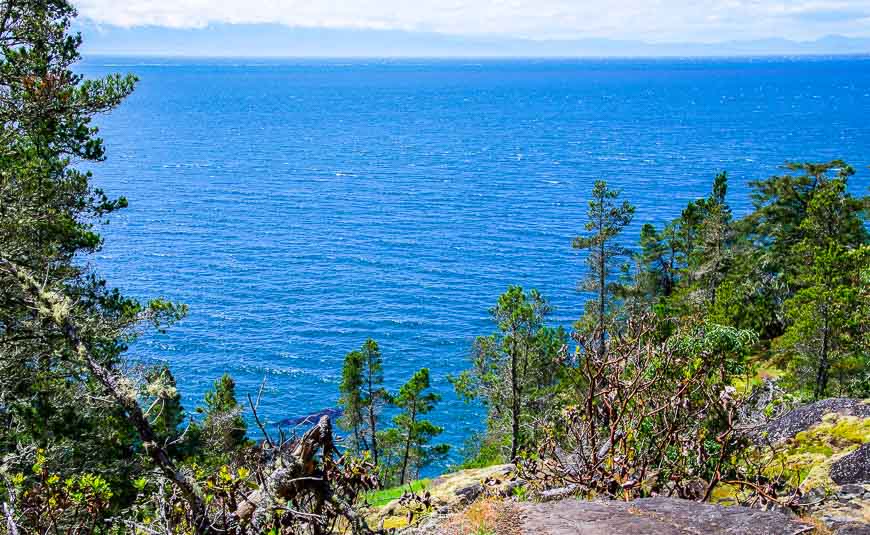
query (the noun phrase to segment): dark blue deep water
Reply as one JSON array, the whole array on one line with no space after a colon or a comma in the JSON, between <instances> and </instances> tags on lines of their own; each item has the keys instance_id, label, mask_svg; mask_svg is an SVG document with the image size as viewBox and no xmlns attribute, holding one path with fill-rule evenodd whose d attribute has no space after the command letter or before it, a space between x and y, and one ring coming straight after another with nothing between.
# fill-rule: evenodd
<instances>
[{"instance_id":1,"label":"dark blue deep water","mask_svg":"<svg viewBox=\"0 0 870 535\"><path fill-rule=\"evenodd\" d=\"M584 222L586 195L595 179L606 179L638 207L632 240L643 221L661 222L676 216L688 201L706 194L716 171L727 170L732 178L729 199L739 215L749 208L747 181L773 174L784 161L845 159L859 169L851 188L866 193L870 178L870 58L810 59L516 61L317 61L157 60L90 58L81 69L87 75L132 71L142 79L137 91L119 110L98 120L108 146L108 161L94 167L96 183L131 202L105 229L106 247L92 262L113 284L140 298L161 296L189 303L190 316L166 335L149 335L130 348L133 359L167 361L176 373L188 407L195 406L210 383L226 371L237 379L241 393L255 392L262 378L268 379L262 411L270 422L335 405L343 355L371 336L381 343L389 386L396 387L422 365L432 368L435 388L445 396L433 419L445 426L444 438L456 446L480 423L480 410L463 405L452 393L447 376L464 368L472 337L492 331L486 312L510 283L539 289L557 307L552 321L567 324L579 315L584 298L575 288L584 271L583 257L569 247Z\"/></svg>"}]
</instances>

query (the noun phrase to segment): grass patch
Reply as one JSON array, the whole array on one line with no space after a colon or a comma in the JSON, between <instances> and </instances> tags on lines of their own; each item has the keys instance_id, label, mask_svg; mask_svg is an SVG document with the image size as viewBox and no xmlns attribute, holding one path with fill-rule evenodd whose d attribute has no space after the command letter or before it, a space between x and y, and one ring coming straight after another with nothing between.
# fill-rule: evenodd
<instances>
[{"instance_id":1,"label":"grass patch","mask_svg":"<svg viewBox=\"0 0 870 535\"><path fill-rule=\"evenodd\" d=\"M409 490L416 493L425 490L429 485L430 479L422 479L410 483L403 486L369 492L364 499L373 507L382 507L402 496L403 493Z\"/></svg>"},{"instance_id":2,"label":"grass patch","mask_svg":"<svg viewBox=\"0 0 870 535\"><path fill-rule=\"evenodd\" d=\"M755 387L761 386L766 381L782 379L787 373L769 361L759 360L750 366L746 373L733 378L732 384L741 395L749 395Z\"/></svg>"}]
</instances>

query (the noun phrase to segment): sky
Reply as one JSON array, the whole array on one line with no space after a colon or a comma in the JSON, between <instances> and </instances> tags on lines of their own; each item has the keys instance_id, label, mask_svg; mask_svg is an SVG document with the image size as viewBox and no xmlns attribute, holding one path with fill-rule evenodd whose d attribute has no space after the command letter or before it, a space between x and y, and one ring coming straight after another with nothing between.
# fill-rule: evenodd
<instances>
[{"instance_id":1,"label":"sky","mask_svg":"<svg viewBox=\"0 0 870 535\"><path fill-rule=\"evenodd\" d=\"M177 29L201 29L212 25L273 24L299 28L381 30L540 40L589 39L637 40L653 43L675 42L704 43L779 38L800 41L810 41L829 35L870 38L870 0L72 0L87 25L129 29L155 27Z\"/></svg>"}]
</instances>

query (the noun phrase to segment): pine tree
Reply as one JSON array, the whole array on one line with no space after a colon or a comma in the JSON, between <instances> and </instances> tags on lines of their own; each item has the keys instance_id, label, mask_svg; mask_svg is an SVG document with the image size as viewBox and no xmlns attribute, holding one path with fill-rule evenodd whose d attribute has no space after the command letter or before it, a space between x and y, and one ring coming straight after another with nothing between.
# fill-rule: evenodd
<instances>
[{"instance_id":1,"label":"pine tree","mask_svg":"<svg viewBox=\"0 0 870 535\"><path fill-rule=\"evenodd\" d=\"M145 394L148 405L146 415L151 417L152 426L161 439L166 440L175 438L179 427L185 419L185 412L181 402L181 396L176 387L176 380L167 366L162 366L149 371L146 376L146 389Z\"/></svg>"},{"instance_id":2,"label":"pine tree","mask_svg":"<svg viewBox=\"0 0 870 535\"><path fill-rule=\"evenodd\" d=\"M490 433L500 438L506 437L510 444L509 460L513 460L522 449L535 438L536 425L531 420L545 411L543 401L548 391L556 383L560 357L568 339L564 329L552 329L543 324L551 309L545 299L535 290L525 293L521 287L513 286L499 297L498 303L490 312L498 329L496 333L476 339L472 352L472 369L464 372L458 377L451 379L459 395L467 400L482 399L488 410L488 426Z\"/></svg>"},{"instance_id":3,"label":"pine tree","mask_svg":"<svg viewBox=\"0 0 870 535\"><path fill-rule=\"evenodd\" d=\"M687 250L690 260L691 278L699 284L707 304L715 304L717 289L727 274L733 238L732 219L731 210L726 201L727 185L727 176L724 172L717 175L714 180L712 193L709 197L696 203L702 216L698 228L698 235L693 248Z\"/></svg>"},{"instance_id":4,"label":"pine tree","mask_svg":"<svg viewBox=\"0 0 870 535\"><path fill-rule=\"evenodd\" d=\"M773 269L782 273L789 280L794 280L804 266L800 263L801 259L795 248L806 236L806 229L802 226L812 199L820 188L832 180L846 182L856 171L840 159L825 163L789 163L784 167L791 173L751 182L754 211L740 222L740 230L766 254ZM840 228L839 232L846 242L856 245L866 239L866 229L852 222L846 227ZM862 201L846 194L847 212L855 212Z\"/></svg>"},{"instance_id":5,"label":"pine tree","mask_svg":"<svg viewBox=\"0 0 870 535\"><path fill-rule=\"evenodd\" d=\"M651 224L647 223L641 228L640 247L640 252L637 256L637 261L639 265L639 284L641 293L649 300L653 300L670 297L674 291L679 280L678 273L678 257L680 249L674 224L669 224L660 232Z\"/></svg>"},{"instance_id":6,"label":"pine tree","mask_svg":"<svg viewBox=\"0 0 870 535\"><path fill-rule=\"evenodd\" d=\"M7 0L0 5L0 225L0 261L5 267L0 272L0 451L15 452L41 449L62 476L83 471L107 474L118 498L130 496L130 471L138 468L129 455L142 449L123 411L106 396L105 390L76 353L69 336L55 324L40 320L49 311L32 309L33 300L17 273L35 274L41 288L53 292L71 305L64 315L83 327L79 334L96 363L115 373L129 342L151 322L171 321L183 315L183 308L156 301L149 307L114 290L89 267L88 257L102 247L99 225L128 202L122 198L113 199L94 186L86 165L105 159L104 145L92 123L94 116L114 109L132 92L137 79L115 75L89 81L76 71L81 36L69 32L76 11L66 0ZM26 471L28 457L11 453L6 459L8 469Z\"/></svg>"},{"instance_id":7,"label":"pine tree","mask_svg":"<svg viewBox=\"0 0 870 535\"><path fill-rule=\"evenodd\" d=\"M363 403L367 410L368 422L368 435L371 442L371 451L373 463L377 465L379 461L379 455L378 434L377 430L381 412L384 405L390 402L390 397L383 385L383 366L381 353L378 344L370 337L363 345L362 350L364 369L364 394Z\"/></svg>"},{"instance_id":8,"label":"pine tree","mask_svg":"<svg viewBox=\"0 0 870 535\"><path fill-rule=\"evenodd\" d=\"M588 274L581 284L582 289L594 293L595 299L587 302L585 317L577 326L582 330L591 328L595 331L597 339L597 351L601 359L604 355L607 330L607 323L614 307L613 295L617 285L611 280L617 260L631 255L630 250L616 242L621 232L631 223L636 208L626 201L621 203L616 202L621 191L609 189L605 181L596 181L592 191L592 198L588 203L587 215L589 220L585 225L586 235L575 238L572 244L575 249L585 250L589 252L587 259Z\"/></svg>"},{"instance_id":9,"label":"pine tree","mask_svg":"<svg viewBox=\"0 0 870 535\"><path fill-rule=\"evenodd\" d=\"M339 405L343 408L343 413L338 423L345 430L351 432L352 442L349 447L352 452L359 453L368 448L362 428L364 424L364 409L362 389L364 383L363 374L363 354L359 351L351 351L345 357L342 372L342 380L339 387L340 394Z\"/></svg>"},{"instance_id":10,"label":"pine tree","mask_svg":"<svg viewBox=\"0 0 870 535\"><path fill-rule=\"evenodd\" d=\"M393 419L397 432L402 438L401 464L399 470L399 485L404 484L412 474L409 470L413 466L413 474L418 474L420 469L444 457L449 450L449 446L442 444L431 446L430 442L444 430L421 418L433 410L441 396L433 392L427 392L430 387L429 369L424 368L416 372L413 376L400 390L394 401L396 406L403 410Z\"/></svg>"},{"instance_id":11,"label":"pine tree","mask_svg":"<svg viewBox=\"0 0 870 535\"><path fill-rule=\"evenodd\" d=\"M803 237L789 253L800 260L804 268L796 274L795 280L800 289L783 305L789 324L779 345L798 354L794 367L798 379L809 379L813 386L813 398L818 399L828 395L831 369L850 356L868 352L860 334L861 323L854 323L854 311L861 308L861 274L868 268L867 257L857 252L867 241L860 204L846 193L846 179L842 177L824 181L818 184L806 207L805 216L797 230ZM864 243L854 245L854 234L865 232Z\"/></svg>"},{"instance_id":12,"label":"pine tree","mask_svg":"<svg viewBox=\"0 0 870 535\"><path fill-rule=\"evenodd\" d=\"M238 450L247 443L247 425L242 415L242 409L237 400L235 389L235 382L229 374L224 374L221 378L214 382L212 389L205 393L206 406L204 410L203 434L206 442L206 448L220 460L226 456Z\"/></svg>"},{"instance_id":13,"label":"pine tree","mask_svg":"<svg viewBox=\"0 0 870 535\"><path fill-rule=\"evenodd\" d=\"M339 424L345 429L352 432L354 443L351 449L358 453L365 450L370 452L374 464L378 465L380 448L378 444L378 424L384 405L389 402L389 395L383 387L383 361L378 344L373 339L367 339L360 349L348 353L345 359L342 375L342 382L339 389L341 394L339 402L345 411Z\"/></svg>"}]
</instances>

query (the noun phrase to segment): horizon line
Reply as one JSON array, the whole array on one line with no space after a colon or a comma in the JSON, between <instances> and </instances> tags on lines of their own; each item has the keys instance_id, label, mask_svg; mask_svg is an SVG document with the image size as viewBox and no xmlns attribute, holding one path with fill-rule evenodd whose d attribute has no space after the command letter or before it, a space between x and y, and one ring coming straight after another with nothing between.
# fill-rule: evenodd
<instances>
[{"instance_id":1,"label":"horizon line","mask_svg":"<svg viewBox=\"0 0 870 535\"><path fill-rule=\"evenodd\" d=\"M817 59L836 58L870 59L870 50L861 52L827 53L816 52L778 53L756 53L694 54L604 55L493 55L363 55L356 56L342 55L214 55L160 53L146 52L80 52L81 58L168 59L242 60L334 60L338 61L355 60L428 60L432 61L465 60L489 61L496 60L508 61L513 60L551 60L555 61L619 59L624 60L648 60L661 59L665 60L730 59L786 59L813 58Z\"/></svg>"}]
</instances>

